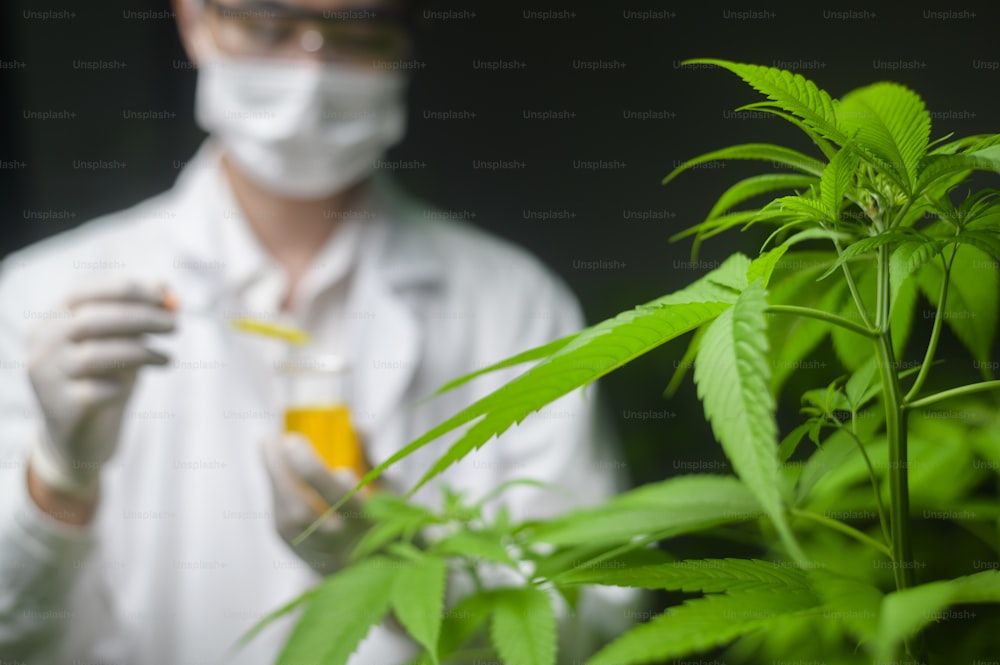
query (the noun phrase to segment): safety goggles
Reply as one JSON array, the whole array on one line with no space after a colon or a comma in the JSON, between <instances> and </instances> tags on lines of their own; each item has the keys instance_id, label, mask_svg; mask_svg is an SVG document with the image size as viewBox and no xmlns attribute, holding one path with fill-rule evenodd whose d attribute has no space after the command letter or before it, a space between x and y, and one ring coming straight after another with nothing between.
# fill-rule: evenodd
<instances>
[{"instance_id":1,"label":"safety goggles","mask_svg":"<svg viewBox=\"0 0 1000 665\"><path fill-rule=\"evenodd\" d=\"M219 48L234 56L287 59L316 58L370 66L379 62L403 59L409 48L409 28L406 14L393 10L361 7L321 11L311 11L269 0L252 0L245 2L234 0L203 0L208 25Z\"/></svg>"}]
</instances>

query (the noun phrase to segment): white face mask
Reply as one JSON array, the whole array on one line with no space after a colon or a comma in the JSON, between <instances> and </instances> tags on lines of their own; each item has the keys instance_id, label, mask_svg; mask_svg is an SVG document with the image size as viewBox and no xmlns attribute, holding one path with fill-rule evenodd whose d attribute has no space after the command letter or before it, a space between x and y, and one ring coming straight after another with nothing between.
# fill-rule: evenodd
<instances>
[{"instance_id":1,"label":"white face mask","mask_svg":"<svg viewBox=\"0 0 1000 665\"><path fill-rule=\"evenodd\" d=\"M367 71L332 63L320 64L287 60L230 58L215 52L203 59L199 69L196 92L196 118L199 125L216 138L243 173L266 190L291 198L312 199L328 197L363 179L374 170L374 162L405 135L405 75L391 70Z\"/></svg>"}]
</instances>

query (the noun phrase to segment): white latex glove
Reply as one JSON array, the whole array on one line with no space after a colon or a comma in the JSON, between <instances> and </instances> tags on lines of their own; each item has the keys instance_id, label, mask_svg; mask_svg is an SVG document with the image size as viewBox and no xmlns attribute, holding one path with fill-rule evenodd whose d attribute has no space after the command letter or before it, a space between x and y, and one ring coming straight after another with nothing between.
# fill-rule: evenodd
<instances>
[{"instance_id":1,"label":"white latex glove","mask_svg":"<svg viewBox=\"0 0 1000 665\"><path fill-rule=\"evenodd\" d=\"M338 512L327 517L309 537L296 546L293 541L332 505L345 496L357 483L358 479L353 471L344 469L332 472L316 454L307 438L297 433L284 433L265 438L263 445L265 464L272 484L275 526L282 537L295 553L319 573L325 575L335 572L347 565L352 549L372 525L364 513L364 501L360 493L351 498Z\"/></svg>"},{"instance_id":2,"label":"white latex glove","mask_svg":"<svg viewBox=\"0 0 1000 665\"><path fill-rule=\"evenodd\" d=\"M175 326L174 314L169 309L172 298L162 286L121 279L95 283L82 287L64 303L70 316L43 321L28 336L28 374L44 419L44 425L33 445L31 463L33 472L51 488L69 494L82 496L91 495L96 491L102 465L112 456L117 445L125 406L134 386L139 368L148 365L165 365L169 358L145 345L144 334L172 332Z\"/></svg>"}]
</instances>

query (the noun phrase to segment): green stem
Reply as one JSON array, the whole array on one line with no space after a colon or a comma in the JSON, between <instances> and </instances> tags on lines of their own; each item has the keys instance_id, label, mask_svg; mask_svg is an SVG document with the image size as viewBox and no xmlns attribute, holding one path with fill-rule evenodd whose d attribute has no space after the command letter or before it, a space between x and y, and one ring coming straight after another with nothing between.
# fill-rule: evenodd
<instances>
[{"instance_id":1,"label":"green stem","mask_svg":"<svg viewBox=\"0 0 1000 665\"><path fill-rule=\"evenodd\" d=\"M876 327L881 334L889 333L891 314L891 291L889 265L888 247L883 245L877 248L877 273L878 277L876 295Z\"/></svg>"},{"instance_id":2,"label":"green stem","mask_svg":"<svg viewBox=\"0 0 1000 665\"><path fill-rule=\"evenodd\" d=\"M932 404L959 396L1000 389L1000 380L994 380L971 384L950 389L937 393L928 396L905 404L905 409L912 410L923 408Z\"/></svg>"},{"instance_id":3,"label":"green stem","mask_svg":"<svg viewBox=\"0 0 1000 665\"><path fill-rule=\"evenodd\" d=\"M878 248L877 261L877 283L879 308L876 314L877 326L880 332L876 342L876 351L883 390L883 399L886 416L886 436L888 443L888 450L891 522L890 526L894 574L897 590L903 590L912 587L914 583L913 569L915 564L912 549L908 478L907 421L898 377L895 371L896 363L891 335L891 294L887 246ZM919 662L926 662L924 643L920 633L905 641L907 652Z\"/></svg>"},{"instance_id":4,"label":"green stem","mask_svg":"<svg viewBox=\"0 0 1000 665\"><path fill-rule=\"evenodd\" d=\"M910 529L910 516L908 474L908 462L906 416L903 410L898 380L893 370L895 366L894 354L890 337L888 331L877 340L877 351L882 382L886 415L886 435L888 442L889 475L892 548L895 580L897 591L912 587L914 583L913 572L914 562ZM907 650L913 655L912 649L921 643L918 635L907 644Z\"/></svg>"},{"instance_id":5,"label":"green stem","mask_svg":"<svg viewBox=\"0 0 1000 665\"><path fill-rule=\"evenodd\" d=\"M863 444L855 432L841 426L848 436L852 437L859 449L864 459L867 466L875 498L881 528L883 535L887 542L891 542L891 535L888 526L888 522L881 496L881 492L878 484L878 480L869 456Z\"/></svg>"},{"instance_id":6,"label":"green stem","mask_svg":"<svg viewBox=\"0 0 1000 665\"><path fill-rule=\"evenodd\" d=\"M790 513L800 518L808 519L828 527L829 528L838 531L874 548L883 553L892 560L892 553L887 545L878 541L857 529L837 520L827 517L823 515L796 508L792 508Z\"/></svg>"},{"instance_id":7,"label":"green stem","mask_svg":"<svg viewBox=\"0 0 1000 665\"><path fill-rule=\"evenodd\" d=\"M949 285L951 268L957 248L947 260L942 257L944 272L939 297L939 301L930 337L924 358L914 383L904 398L904 403L909 402L916 396L922 387L931 367L936 350L943 322Z\"/></svg>"},{"instance_id":8,"label":"green stem","mask_svg":"<svg viewBox=\"0 0 1000 665\"><path fill-rule=\"evenodd\" d=\"M796 315L821 320L828 323L848 330L869 338L873 338L878 334L869 327L862 326L842 317L820 310L798 306L784 305L771 305L766 308L766 313Z\"/></svg>"},{"instance_id":9,"label":"green stem","mask_svg":"<svg viewBox=\"0 0 1000 665\"><path fill-rule=\"evenodd\" d=\"M889 297L880 298L880 308L876 314L877 324L881 332L875 341L886 415L886 435L888 443L888 452L892 548L896 586L899 591L913 586L912 555L908 485L908 460L906 422L898 379L894 370L896 363L889 324L891 305ZM887 293L889 276L886 247L882 246L878 252L878 289Z\"/></svg>"},{"instance_id":10,"label":"green stem","mask_svg":"<svg viewBox=\"0 0 1000 665\"><path fill-rule=\"evenodd\" d=\"M871 319L864 305L864 302L858 290L852 274L849 269L847 262L841 265L847 284L865 327L869 329L873 327ZM838 240L834 237L834 242L838 255L842 255L842 249Z\"/></svg>"}]
</instances>

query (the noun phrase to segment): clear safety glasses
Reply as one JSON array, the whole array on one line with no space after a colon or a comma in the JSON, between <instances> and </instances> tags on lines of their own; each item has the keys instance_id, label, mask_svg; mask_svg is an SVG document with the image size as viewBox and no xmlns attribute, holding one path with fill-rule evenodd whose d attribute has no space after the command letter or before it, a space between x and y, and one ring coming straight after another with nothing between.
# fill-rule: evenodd
<instances>
[{"instance_id":1,"label":"clear safety glasses","mask_svg":"<svg viewBox=\"0 0 1000 665\"><path fill-rule=\"evenodd\" d=\"M269 0L242 2L235 0L203 0L208 25L219 48L233 56L285 59L320 58L324 60L342 62L363 66L376 66L380 62L400 60L405 57L409 47L407 24L403 13L385 9L363 8L330 10L319 12L305 10Z\"/></svg>"}]
</instances>

